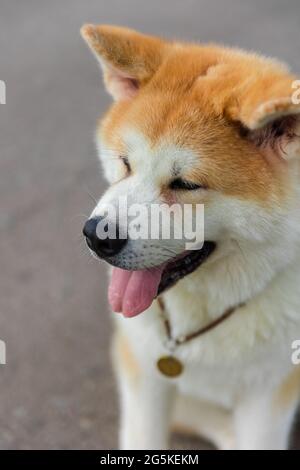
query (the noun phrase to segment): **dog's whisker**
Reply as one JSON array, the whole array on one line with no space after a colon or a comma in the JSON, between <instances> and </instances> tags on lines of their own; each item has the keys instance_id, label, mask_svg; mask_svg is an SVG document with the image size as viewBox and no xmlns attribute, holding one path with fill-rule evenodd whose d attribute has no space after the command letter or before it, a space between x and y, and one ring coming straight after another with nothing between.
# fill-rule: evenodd
<instances>
[{"instance_id":1,"label":"dog's whisker","mask_svg":"<svg viewBox=\"0 0 300 470\"><path fill-rule=\"evenodd\" d=\"M70 218L70 222L71 222L80 217L87 219L89 218L89 216L83 213L78 213L80 214L77 214L73 216Z\"/></svg>"},{"instance_id":2,"label":"dog's whisker","mask_svg":"<svg viewBox=\"0 0 300 470\"><path fill-rule=\"evenodd\" d=\"M89 196L93 202L94 203L97 205L98 203L97 199L94 197L88 189L88 188L85 187L83 188L85 191Z\"/></svg>"}]
</instances>

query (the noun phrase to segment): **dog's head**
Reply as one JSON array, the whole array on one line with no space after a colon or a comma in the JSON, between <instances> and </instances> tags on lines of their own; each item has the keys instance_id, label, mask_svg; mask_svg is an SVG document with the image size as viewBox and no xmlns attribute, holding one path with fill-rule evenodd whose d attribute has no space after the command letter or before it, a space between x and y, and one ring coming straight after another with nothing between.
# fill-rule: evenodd
<instances>
[{"instance_id":1,"label":"dog's head","mask_svg":"<svg viewBox=\"0 0 300 470\"><path fill-rule=\"evenodd\" d=\"M293 77L285 66L275 61L237 50L213 46L201 46L166 41L120 27L85 25L82 29L82 35L99 61L102 68L106 88L116 101L100 124L97 134L97 142L106 177L111 186L98 203L84 229L89 246L99 256L115 266L110 289L110 299L113 307L128 316L139 313L147 308L158 293L198 267L214 252L213 258L225 243L233 242L253 244L271 243L284 235L288 229L283 228L298 186L297 171L300 148L299 101ZM204 244L200 250L185 251L184 239L133 239L128 232L128 227L120 216L111 223L115 229L114 235L102 240L96 233L97 226L108 227L104 216L108 205L117 207L121 196L126 198L127 205L141 204L147 207L164 204L177 206L203 204L205 209ZM146 222L147 216L141 216L134 224L140 227Z\"/></svg>"}]
</instances>

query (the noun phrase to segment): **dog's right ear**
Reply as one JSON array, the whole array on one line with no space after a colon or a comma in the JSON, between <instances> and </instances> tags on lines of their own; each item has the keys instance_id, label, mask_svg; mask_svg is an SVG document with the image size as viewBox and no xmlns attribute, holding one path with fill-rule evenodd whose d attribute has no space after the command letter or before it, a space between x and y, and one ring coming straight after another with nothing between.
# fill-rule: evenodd
<instances>
[{"instance_id":1,"label":"dog's right ear","mask_svg":"<svg viewBox=\"0 0 300 470\"><path fill-rule=\"evenodd\" d=\"M106 25L96 25L86 24L81 29L81 34L100 63L103 71L105 85L108 91L115 100L120 100L129 99L135 96L140 88L148 81L158 68L161 62L164 49L166 43L162 40L158 38L141 34L133 30L125 28Z\"/></svg>"}]
</instances>

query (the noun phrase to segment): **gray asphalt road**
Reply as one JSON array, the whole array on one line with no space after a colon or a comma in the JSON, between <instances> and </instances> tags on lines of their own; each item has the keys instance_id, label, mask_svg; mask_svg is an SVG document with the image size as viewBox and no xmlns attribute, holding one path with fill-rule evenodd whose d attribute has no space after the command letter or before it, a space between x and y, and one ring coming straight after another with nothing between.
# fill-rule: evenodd
<instances>
[{"instance_id":1,"label":"gray asphalt road","mask_svg":"<svg viewBox=\"0 0 300 470\"><path fill-rule=\"evenodd\" d=\"M0 282L0 337L7 343L7 366L0 366L0 448L8 449L49 448L114 448L116 444L118 412L114 385L108 355L110 325L106 299L106 276L104 266L91 261L81 240L81 225L94 204L88 193L96 197L102 192L104 185L99 172L93 142L93 133L96 119L104 110L109 101L102 87L98 67L78 34L80 26L83 22L116 23L175 38L221 42L257 50L269 55L278 55L300 72L299 45L300 0L227 0L223 2L215 0L109 0L50 0L0 0L0 78L7 83L7 105L0 104L0 138L1 160L0 181L0 245L1 259ZM205 443L177 436L172 440L175 448L194 448L207 447ZM292 444L300 449L300 437Z\"/></svg>"}]
</instances>

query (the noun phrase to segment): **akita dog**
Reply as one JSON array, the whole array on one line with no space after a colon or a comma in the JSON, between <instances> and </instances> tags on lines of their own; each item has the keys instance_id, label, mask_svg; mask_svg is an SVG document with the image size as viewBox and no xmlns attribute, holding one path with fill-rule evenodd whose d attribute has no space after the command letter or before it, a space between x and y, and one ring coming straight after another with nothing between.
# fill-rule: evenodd
<instances>
[{"instance_id":1,"label":"akita dog","mask_svg":"<svg viewBox=\"0 0 300 470\"><path fill-rule=\"evenodd\" d=\"M108 295L112 310L116 312L113 358L119 386L121 413L120 428L120 448L125 449L167 449L169 434L174 426L202 435L221 449L286 449L299 398L300 384L300 368L292 361L293 345L300 337L300 109L296 86L298 82L285 65L273 59L222 46L190 44L151 37L123 27L86 25L81 29L82 35L100 63L106 87L115 101L98 126L97 143L105 174L110 186L95 208L84 228L84 235L93 254L113 265ZM122 219L113 220L117 236L98 237L97 228L104 217L104 209L108 204L116 206L121 196L126 196L129 204L204 204L204 245L197 250L185 250L181 240L137 239L120 235L124 228Z\"/></svg>"}]
</instances>

